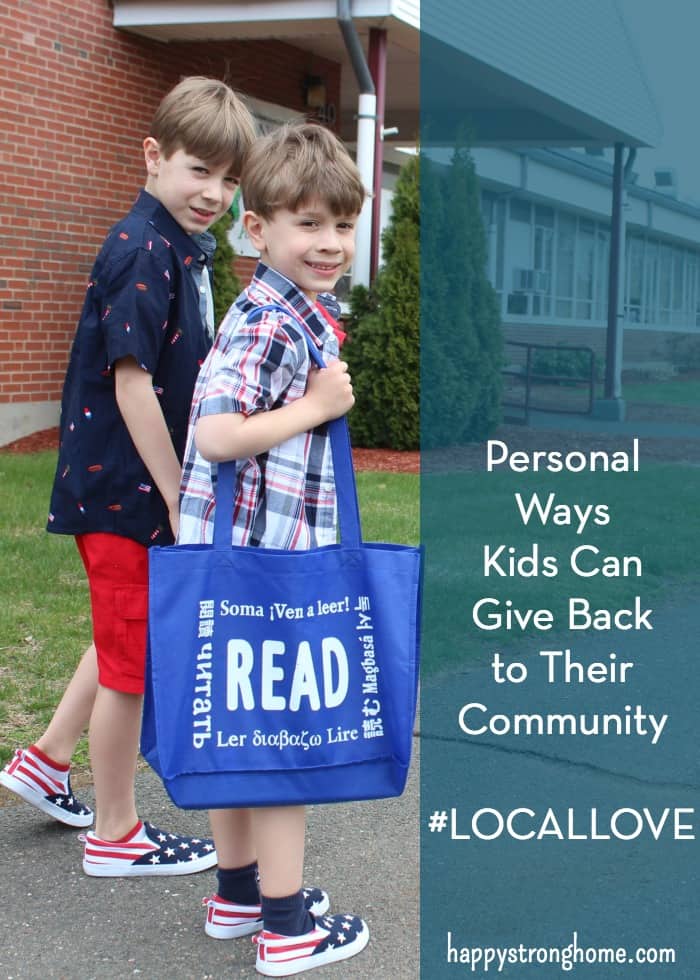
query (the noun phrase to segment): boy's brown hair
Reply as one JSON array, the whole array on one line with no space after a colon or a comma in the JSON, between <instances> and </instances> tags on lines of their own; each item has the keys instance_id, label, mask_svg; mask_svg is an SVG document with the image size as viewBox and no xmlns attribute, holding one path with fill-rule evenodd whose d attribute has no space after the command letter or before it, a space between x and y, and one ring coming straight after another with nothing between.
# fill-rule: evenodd
<instances>
[{"instance_id":1,"label":"boy's brown hair","mask_svg":"<svg viewBox=\"0 0 700 980\"><path fill-rule=\"evenodd\" d=\"M215 166L222 165L229 161L234 172L239 175L245 153L256 138L256 129L254 120L244 103L228 85L220 80L198 76L191 76L185 78L162 99L152 122L149 135L157 141L166 160L179 149Z\"/></svg>"},{"instance_id":2,"label":"boy's brown hair","mask_svg":"<svg viewBox=\"0 0 700 980\"><path fill-rule=\"evenodd\" d=\"M276 129L254 142L246 154L241 175L241 190L245 208L268 220L279 209L295 211L312 200L319 200L326 204L334 215L356 215L361 211L366 194L358 168L339 139L322 125L308 123L290 123Z\"/></svg>"}]
</instances>

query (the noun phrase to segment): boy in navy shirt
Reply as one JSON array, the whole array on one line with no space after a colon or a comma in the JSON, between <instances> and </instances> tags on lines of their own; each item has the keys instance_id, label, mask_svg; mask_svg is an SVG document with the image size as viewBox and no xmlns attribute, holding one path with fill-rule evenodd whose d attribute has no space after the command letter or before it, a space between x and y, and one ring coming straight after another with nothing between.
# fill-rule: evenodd
<instances>
[{"instance_id":1,"label":"boy in navy shirt","mask_svg":"<svg viewBox=\"0 0 700 980\"><path fill-rule=\"evenodd\" d=\"M207 229L230 208L245 153L255 136L252 116L230 88L218 80L194 77L183 80L161 102L144 146L147 181L131 211L109 233L93 267L69 363L62 401L60 449L50 508L48 531L74 535L89 580L94 641L81 661L45 734L27 749L20 750L0 775L0 782L48 814L72 826L89 826L94 814L71 794L69 761L87 720L96 802L96 832L86 834L83 867L87 874L101 876L193 873L217 863L213 842L165 833L138 819L134 790L145 669L148 547L172 542L178 528L178 496L189 409L196 377L214 338L213 307L208 271L215 244Z\"/></svg>"}]
</instances>

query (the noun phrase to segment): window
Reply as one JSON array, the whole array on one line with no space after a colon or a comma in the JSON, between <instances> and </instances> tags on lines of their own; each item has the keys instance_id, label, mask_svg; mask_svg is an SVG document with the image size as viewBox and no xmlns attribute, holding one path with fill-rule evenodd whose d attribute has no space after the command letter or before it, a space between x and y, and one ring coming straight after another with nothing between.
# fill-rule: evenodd
<instances>
[{"instance_id":1,"label":"window","mask_svg":"<svg viewBox=\"0 0 700 980\"><path fill-rule=\"evenodd\" d=\"M680 248L673 248L672 299L672 304L671 321L674 326L683 326L687 319L685 315L684 294L684 286L686 259L687 252Z\"/></svg>"},{"instance_id":2,"label":"window","mask_svg":"<svg viewBox=\"0 0 700 980\"><path fill-rule=\"evenodd\" d=\"M626 304L626 321L632 323L639 323L642 319L642 300L644 257L644 241L640 236L632 235L627 237L627 270L626 281L627 285Z\"/></svg>"},{"instance_id":3,"label":"window","mask_svg":"<svg viewBox=\"0 0 700 980\"><path fill-rule=\"evenodd\" d=\"M508 283L509 291L507 305L507 313L514 315L531 315L532 280L530 274L533 268L532 255L532 240L531 207L530 203L512 197L509 202L509 220L507 232L507 243L508 265L511 271L511 279Z\"/></svg>"},{"instance_id":4,"label":"window","mask_svg":"<svg viewBox=\"0 0 700 980\"><path fill-rule=\"evenodd\" d=\"M595 281L596 289L594 318L599 321L605 321L607 316L609 278L610 246L610 232L598 225L596 236L596 266Z\"/></svg>"},{"instance_id":5,"label":"window","mask_svg":"<svg viewBox=\"0 0 700 980\"><path fill-rule=\"evenodd\" d=\"M552 271L553 261L554 231L554 211L550 208L538 206L535 209L534 243L534 269L537 274L535 280L535 291L533 295L533 314L549 317L551 313Z\"/></svg>"},{"instance_id":6,"label":"window","mask_svg":"<svg viewBox=\"0 0 700 980\"><path fill-rule=\"evenodd\" d=\"M562 212L558 216L556 292L555 314L559 317L572 318L574 314L573 307L574 285L574 267L576 232L576 217Z\"/></svg>"},{"instance_id":7,"label":"window","mask_svg":"<svg viewBox=\"0 0 700 980\"><path fill-rule=\"evenodd\" d=\"M671 315L672 250L670 246L662 244L659 248L658 255L659 279L659 301L658 322L667 325L670 323Z\"/></svg>"},{"instance_id":8,"label":"window","mask_svg":"<svg viewBox=\"0 0 700 980\"><path fill-rule=\"evenodd\" d=\"M488 223L489 276L497 290L505 315L555 321L591 322L604 325L607 319L611 234L609 224L563 209L554 208L513 196L507 197L486 192L482 197L482 209ZM625 268L621 271L626 323L680 329L700 325L700 249L686 248L628 228L626 233Z\"/></svg>"},{"instance_id":9,"label":"window","mask_svg":"<svg viewBox=\"0 0 700 980\"><path fill-rule=\"evenodd\" d=\"M594 281L595 263L595 222L579 218L576 254L576 319L592 320L593 310Z\"/></svg>"},{"instance_id":10,"label":"window","mask_svg":"<svg viewBox=\"0 0 700 980\"><path fill-rule=\"evenodd\" d=\"M647 240L644 255L644 295L642 317L644 323L651 324L657 322L658 316L657 306L658 300L659 245L657 241Z\"/></svg>"}]
</instances>

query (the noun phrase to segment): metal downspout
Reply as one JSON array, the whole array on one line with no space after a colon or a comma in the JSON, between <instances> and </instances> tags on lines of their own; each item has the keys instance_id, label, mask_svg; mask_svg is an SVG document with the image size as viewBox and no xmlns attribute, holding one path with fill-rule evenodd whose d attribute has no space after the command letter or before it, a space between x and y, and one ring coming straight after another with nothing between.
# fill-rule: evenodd
<instances>
[{"instance_id":1,"label":"metal downspout","mask_svg":"<svg viewBox=\"0 0 700 980\"><path fill-rule=\"evenodd\" d=\"M337 0L337 20L359 87L356 161L365 187L371 192L374 184L374 171L376 116L376 90L355 25L352 19L350 0ZM372 220L372 197L368 196L357 223L355 256L352 273L352 285L362 284L368 287L370 280Z\"/></svg>"},{"instance_id":2,"label":"metal downspout","mask_svg":"<svg viewBox=\"0 0 700 980\"><path fill-rule=\"evenodd\" d=\"M346 48L352 64L361 94L375 94L375 87L356 28L351 16L351 0L337 0L337 19Z\"/></svg>"},{"instance_id":3,"label":"metal downspout","mask_svg":"<svg viewBox=\"0 0 700 980\"><path fill-rule=\"evenodd\" d=\"M623 399L621 382L623 349L625 274L625 219L624 210L625 186L630 176L636 153L634 147L629 150L627 161L623 165L624 147L623 143L615 143L612 195L612 202L606 345L606 359L603 397L594 405L594 413L597 417L619 422L625 418L625 403Z\"/></svg>"},{"instance_id":4,"label":"metal downspout","mask_svg":"<svg viewBox=\"0 0 700 980\"><path fill-rule=\"evenodd\" d=\"M386 96L387 30L378 28L370 28L369 45L369 64L376 87L376 112L373 189L372 221L370 267L370 278L372 282L376 276L379 265L381 230L382 183L384 159L384 123Z\"/></svg>"}]
</instances>

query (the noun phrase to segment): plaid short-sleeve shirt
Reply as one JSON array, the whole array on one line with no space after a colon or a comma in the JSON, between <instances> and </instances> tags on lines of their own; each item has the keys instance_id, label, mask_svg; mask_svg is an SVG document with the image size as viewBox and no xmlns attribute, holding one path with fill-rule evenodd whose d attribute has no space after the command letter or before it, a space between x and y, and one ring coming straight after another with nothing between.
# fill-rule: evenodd
<instances>
[{"instance_id":1,"label":"plaid short-sleeve shirt","mask_svg":"<svg viewBox=\"0 0 700 980\"><path fill-rule=\"evenodd\" d=\"M193 444L196 420L205 415L232 413L251 414L278 408L304 395L311 363L303 325L327 361L338 357L338 341L326 320L294 284L260 262L252 282L231 307L221 326L214 345L198 376L190 417L181 489L178 544L195 544L212 542L217 465L204 459ZM335 494L329 438L326 425L296 436L258 456L238 461L232 522L232 543L290 550L311 548L336 542ZM269 311L251 316L257 308L273 304L289 312Z\"/></svg>"}]
</instances>

